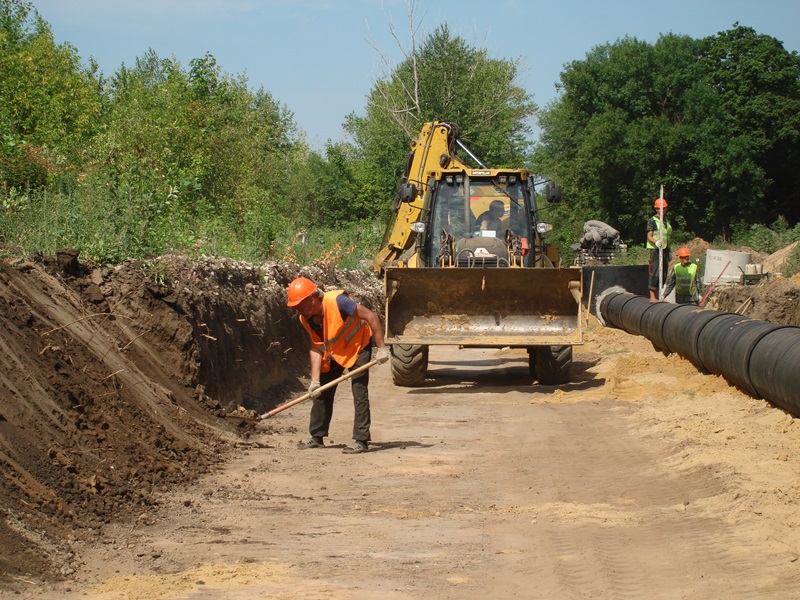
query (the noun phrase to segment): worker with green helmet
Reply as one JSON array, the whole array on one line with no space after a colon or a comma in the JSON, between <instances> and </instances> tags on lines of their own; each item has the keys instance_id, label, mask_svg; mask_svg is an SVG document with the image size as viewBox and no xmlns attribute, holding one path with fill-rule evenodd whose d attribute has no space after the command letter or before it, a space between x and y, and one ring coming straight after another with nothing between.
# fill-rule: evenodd
<instances>
[{"instance_id":1,"label":"worker with green helmet","mask_svg":"<svg viewBox=\"0 0 800 600\"><path fill-rule=\"evenodd\" d=\"M665 198L657 198L654 203L656 214L647 221L647 242L646 247L650 250L649 265L649 281L648 286L651 303L663 299L657 296L664 282L663 267L669 263L671 256L669 242L672 232L672 228L666 216L667 204Z\"/></svg>"},{"instance_id":2,"label":"worker with green helmet","mask_svg":"<svg viewBox=\"0 0 800 600\"><path fill-rule=\"evenodd\" d=\"M690 261L691 254L687 247L683 247L678 250L677 255L680 261L675 264L670 273L665 293L666 297L674 288L676 303L683 304L698 304L700 296L702 293L702 284L697 263Z\"/></svg>"}]
</instances>

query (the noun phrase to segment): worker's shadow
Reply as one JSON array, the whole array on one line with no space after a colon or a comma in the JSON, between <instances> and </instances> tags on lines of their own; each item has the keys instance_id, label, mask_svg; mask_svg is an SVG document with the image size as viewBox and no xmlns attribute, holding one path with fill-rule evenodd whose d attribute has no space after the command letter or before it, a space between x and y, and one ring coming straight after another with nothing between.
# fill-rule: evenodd
<instances>
[{"instance_id":1,"label":"worker's shadow","mask_svg":"<svg viewBox=\"0 0 800 600\"><path fill-rule=\"evenodd\" d=\"M369 443L369 452L398 449L403 450L414 447L423 448L431 447L435 444L425 444L414 441L398 441L376 442L374 441Z\"/></svg>"}]
</instances>

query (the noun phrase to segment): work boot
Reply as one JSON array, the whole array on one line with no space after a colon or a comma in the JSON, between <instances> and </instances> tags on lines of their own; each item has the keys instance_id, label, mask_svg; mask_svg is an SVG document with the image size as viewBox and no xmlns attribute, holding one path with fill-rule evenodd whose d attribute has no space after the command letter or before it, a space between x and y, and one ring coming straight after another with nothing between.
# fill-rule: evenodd
<instances>
[{"instance_id":1,"label":"work boot","mask_svg":"<svg viewBox=\"0 0 800 600\"><path fill-rule=\"evenodd\" d=\"M346 454L356 454L366 452L368 449L368 443L365 441L356 440L353 444L344 448L342 452Z\"/></svg>"},{"instance_id":2,"label":"work boot","mask_svg":"<svg viewBox=\"0 0 800 600\"><path fill-rule=\"evenodd\" d=\"M323 438L317 436L313 436L305 442L298 443L298 448L301 449L320 448L324 447L324 443Z\"/></svg>"}]
</instances>

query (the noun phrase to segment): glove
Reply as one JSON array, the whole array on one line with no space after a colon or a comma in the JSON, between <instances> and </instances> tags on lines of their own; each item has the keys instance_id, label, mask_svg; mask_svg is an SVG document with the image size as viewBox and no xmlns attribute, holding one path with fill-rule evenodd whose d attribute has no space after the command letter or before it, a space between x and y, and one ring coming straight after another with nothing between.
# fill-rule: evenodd
<instances>
[{"instance_id":1,"label":"glove","mask_svg":"<svg viewBox=\"0 0 800 600\"><path fill-rule=\"evenodd\" d=\"M663 245L663 241L659 239L660 240L656 240L656 245L658 248L662 248L664 244Z\"/></svg>"},{"instance_id":2,"label":"glove","mask_svg":"<svg viewBox=\"0 0 800 600\"><path fill-rule=\"evenodd\" d=\"M320 381L311 381L308 387L308 394L313 398L317 398L320 394L317 388L320 388Z\"/></svg>"},{"instance_id":3,"label":"glove","mask_svg":"<svg viewBox=\"0 0 800 600\"><path fill-rule=\"evenodd\" d=\"M388 361L390 356L390 351L388 346L384 346L376 349L375 358L378 364L382 364Z\"/></svg>"}]
</instances>

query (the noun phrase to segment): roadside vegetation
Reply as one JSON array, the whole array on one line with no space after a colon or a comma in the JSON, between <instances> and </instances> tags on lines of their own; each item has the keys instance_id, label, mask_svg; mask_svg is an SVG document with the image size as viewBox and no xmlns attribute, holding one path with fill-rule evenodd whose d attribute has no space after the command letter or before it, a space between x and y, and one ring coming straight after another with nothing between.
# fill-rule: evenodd
<instances>
[{"instance_id":1,"label":"roadside vegetation","mask_svg":"<svg viewBox=\"0 0 800 600\"><path fill-rule=\"evenodd\" d=\"M310 147L288 108L264 89L252 89L244 76L227 74L210 53L183 65L145 49L134 65L121 65L114 74L103 74L71 44L56 44L51 27L27 0L0 0L0 251L9 254L51 254L61 247L79 248L83 260L107 263L174 252L223 256L255 262L272 259L360 268L370 261L379 246L412 139L425 121L440 119L458 124L463 142L488 165L531 168L563 186L563 203L544 207L541 217L555 224L550 239L567 255L587 219L604 220L618 229L631 248L644 244L644 223L663 184L679 240L702 238L770 252L800 238L800 59L777 40L740 25L701 40L666 33L653 45L630 37L594 48L583 60L567 64L559 79L560 96L547 107L538 107L520 84L522 59L494 58L441 25L421 41L414 39L414 15L409 13L410 48L403 63L386 67L369 94L363 112L350 114L343 125L350 141L329 141L321 151ZM538 142L532 141L535 122L541 131ZM800 267L800 251L792 260Z\"/></svg>"}]
</instances>

